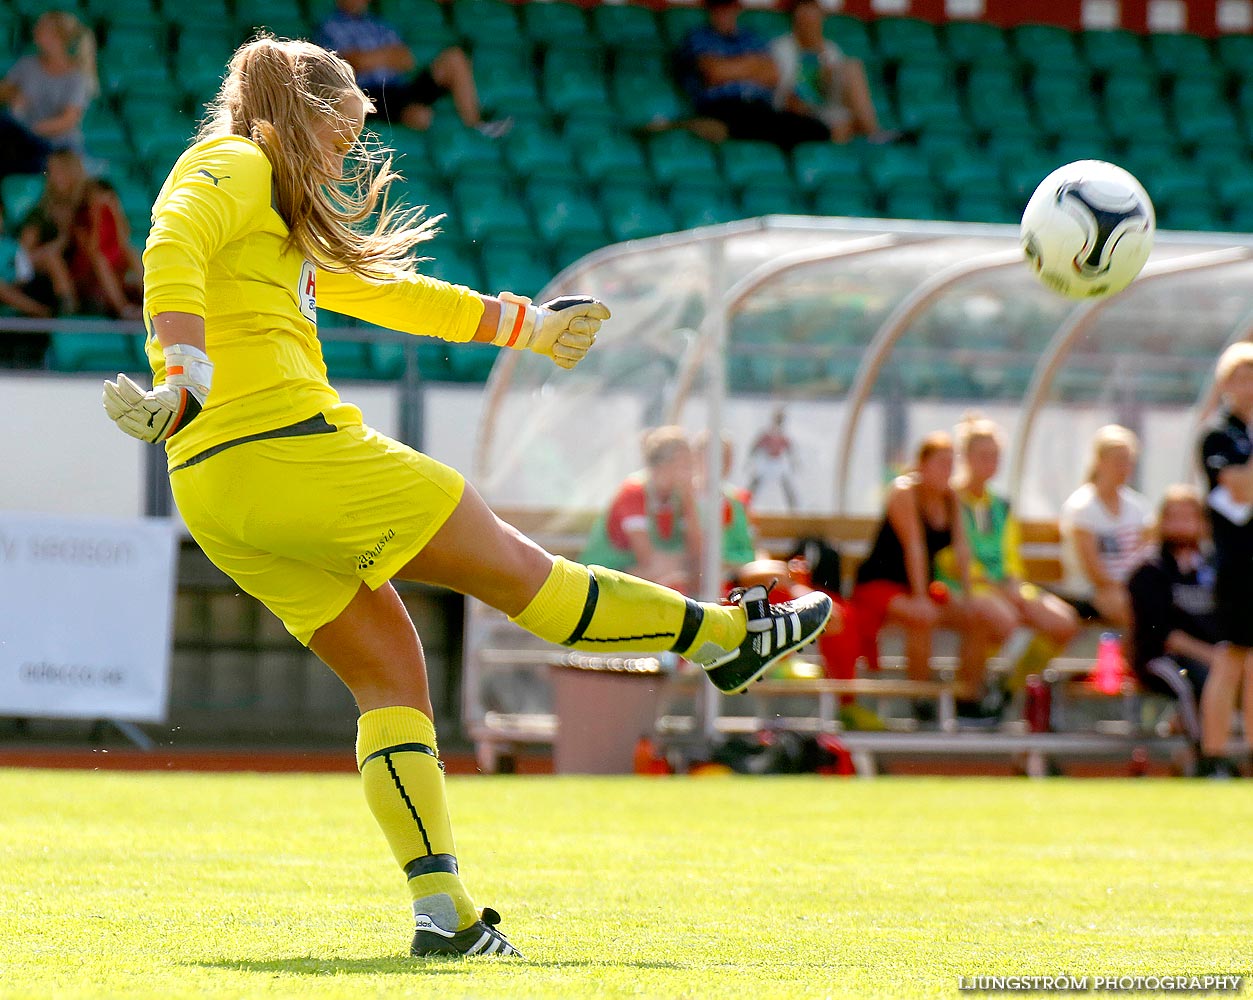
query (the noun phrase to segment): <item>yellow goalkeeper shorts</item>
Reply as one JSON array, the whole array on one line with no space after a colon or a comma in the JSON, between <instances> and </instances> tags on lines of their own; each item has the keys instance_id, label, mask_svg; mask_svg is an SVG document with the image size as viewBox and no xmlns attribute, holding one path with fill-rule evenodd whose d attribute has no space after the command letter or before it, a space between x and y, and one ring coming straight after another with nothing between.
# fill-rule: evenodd
<instances>
[{"instance_id":1,"label":"yellow goalkeeper shorts","mask_svg":"<svg viewBox=\"0 0 1253 1000\"><path fill-rule=\"evenodd\" d=\"M263 602L298 640L307 645L316 630L338 617L364 583L375 590L389 580L428 543L459 503L466 483L458 471L364 426L335 429L318 417L287 431L316 428L299 436L267 436L217 447L170 471L174 499L190 533L208 557L246 592Z\"/></svg>"}]
</instances>

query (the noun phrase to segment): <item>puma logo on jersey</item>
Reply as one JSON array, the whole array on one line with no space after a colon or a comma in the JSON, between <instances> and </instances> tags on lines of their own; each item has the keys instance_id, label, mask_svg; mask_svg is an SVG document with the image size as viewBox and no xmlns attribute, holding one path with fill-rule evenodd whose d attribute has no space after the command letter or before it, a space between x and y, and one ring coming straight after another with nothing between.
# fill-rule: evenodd
<instances>
[{"instance_id":1,"label":"puma logo on jersey","mask_svg":"<svg viewBox=\"0 0 1253 1000\"><path fill-rule=\"evenodd\" d=\"M232 175L223 175L221 178L214 175L206 169L202 168L197 171L198 174L202 174L212 180L215 187L217 187L222 180L230 179Z\"/></svg>"}]
</instances>

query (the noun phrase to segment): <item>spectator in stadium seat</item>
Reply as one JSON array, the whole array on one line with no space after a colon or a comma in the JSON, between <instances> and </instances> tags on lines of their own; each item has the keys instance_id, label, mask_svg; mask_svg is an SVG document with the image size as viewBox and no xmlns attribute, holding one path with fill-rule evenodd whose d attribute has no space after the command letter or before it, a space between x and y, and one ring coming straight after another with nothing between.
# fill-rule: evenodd
<instances>
[{"instance_id":1,"label":"spectator in stadium seat","mask_svg":"<svg viewBox=\"0 0 1253 1000\"><path fill-rule=\"evenodd\" d=\"M1139 442L1134 432L1118 425L1106 425L1098 430L1093 440L1091 462L1085 481L1064 503L1060 517L1061 551L1064 578L1057 591L1087 620L1101 620L1123 629L1130 623L1130 604L1125 584L1144 544L1151 511L1147 500L1128 485L1137 462Z\"/></svg>"},{"instance_id":2,"label":"spectator in stadium seat","mask_svg":"<svg viewBox=\"0 0 1253 1000\"><path fill-rule=\"evenodd\" d=\"M706 0L709 22L690 31L683 41L677 56L680 81L691 98L696 115L722 122L730 138L771 141L787 149L807 141L822 141L830 139L829 127L818 118L774 107L774 92L780 78L767 41L752 31L738 26L739 0Z\"/></svg>"},{"instance_id":3,"label":"spectator in stadium seat","mask_svg":"<svg viewBox=\"0 0 1253 1000\"><path fill-rule=\"evenodd\" d=\"M51 150L68 149L83 151L82 118L97 89L94 35L72 14L64 11L47 11L36 20L33 31L36 53L19 58L0 83L0 101L5 107L0 113L0 178L14 174L42 173Z\"/></svg>"},{"instance_id":4,"label":"spectator in stadium seat","mask_svg":"<svg viewBox=\"0 0 1253 1000\"><path fill-rule=\"evenodd\" d=\"M700 564L702 540L691 443L682 427L664 426L648 430L642 441L644 469L631 475L620 485L607 510L594 525L581 558L583 562L624 571L689 594L695 587Z\"/></svg>"},{"instance_id":5,"label":"spectator in stadium seat","mask_svg":"<svg viewBox=\"0 0 1253 1000\"><path fill-rule=\"evenodd\" d=\"M996 423L975 413L965 418L957 430L958 475L955 484L961 521L970 550L971 613L989 623L989 630L966 633L960 671L968 686L983 685L987 656L1020 625L1036 633L1005 685L1009 691L1017 691L1029 673L1037 673L1073 639L1079 626L1077 613L1067 603L1027 582L1019 548L1020 530L1007 500L993 493L989 485L998 471L1004 434ZM939 578L956 591L960 586L952 548L942 551L937 560Z\"/></svg>"},{"instance_id":6,"label":"spectator in stadium seat","mask_svg":"<svg viewBox=\"0 0 1253 1000\"><path fill-rule=\"evenodd\" d=\"M1213 539L1216 567L1215 598L1220 644L1202 695L1202 747L1201 772L1216 776L1233 776L1237 771L1226 755L1233 716L1242 685L1245 740L1253 744L1253 464L1249 463L1253 448L1249 427L1253 420L1253 343L1239 341L1222 353L1216 367L1216 383L1222 395L1223 407L1203 431L1200 442L1200 459L1208 484L1207 507Z\"/></svg>"},{"instance_id":7,"label":"spectator in stadium seat","mask_svg":"<svg viewBox=\"0 0 1253 1000\"><path fill-rule=\"evenodd\" d=\"M463 124L493 138L504 136L512 126L512 119L483 120L470 59L459 46L451 46L439 52L429 66L416 71L414 54L391 25L368 12L369 0L336 0L337 10L318 28L317 39L319 44L338 53L353 67L359 84L376 106L370 117L380 118L392 124L402 124L416 131L425 131L432 125L435 101L450 94Z\"/></svg>"},{"instance_id":8,"label":"spectator in stadium seat","mask_svg":"<svg viewBox=\"0 0 1253 1000\"><path fill-rule=\"evenodd\" d=\"M130 226L115 189L106 180L89 178L86 182L84 197L75 215L68 263L77 296L84 311L126 319L138 319L141 314L142 287L142 261L130 238ZM53 154L53 159L60 157L77 157L69 152Z\"/></svg>"},{"instance_id":9,"label":"spectator in stadium seat","mask_svg":"<svg viewBox=\"0 0 1253 1000\"><path fill-rule=\"evenodd\" d=\"M86 195L87 179L80 157L69 151L60 151L49 155L47 162L47 176L41 197L19 228L18 237L22 255L29 272L25 293L52 307L62 316L78 312L79 298L69 263L74 237L74 228Z\"/></svg>"},{"instance_id":10,"label":"spectator in stadium seat","mask_svg":"<svg viewBox=\"0 0 1253 1000\"><path fill-rule=\"evenodd\" d=\"M792 31L771 42L771 53L778 70L775 98L776 107L820 120L828 127L832 142L845 143L857 135L866 135L871 143L884 143L899 138L899 132L881 129L862 61L848 56L823 33L824 10L818 0L796 0L792 7Z\"/></svg>"},{"instance_id":11,"label":"spectator in stadium seat","mask_svg":"<svg viewBox=\"0 0 1253 1000\"><path fill-rule=\"evenodd\" d=\"M971 618L968 600L969 554L951 480L955 453L950 435L936 431L922 441L914 470L897 478L889 489L884 516L867 557L858 568L852 599L863 654L871 670L878 667L877 636L885 624L900 625L904 630L908 677L916 681L931 680L930 658L933 632L939 627L961 630L983 627ZM950 545L954 551L954 565L961 590L956 594L935 579L935 557ZM958 691L963 707L973 713L982 692L969 686ZM922 721L930 721L934 705L919 703L914 708Z\"/></svg>"},{"instance_id":12,"label":"spectator in stadium seat","mask_svg":"<svg viewBox=\"0 0 1253 1000\"><path fill-rule=\"evenodd\" d=\"M1202 549L1207 532L1205 506L1199 491L1189 484L1168 487L1160 506L1157 521L1158 548L1135 569L1127 583L1131 602L1130 662L1143 688L1175 699L1184 730L1199 753L1202 727L1198 708L1207 676L1217 651L1219 636L1214 597L1215 569L1212 557Z\"/></svg>"}]
</instances>

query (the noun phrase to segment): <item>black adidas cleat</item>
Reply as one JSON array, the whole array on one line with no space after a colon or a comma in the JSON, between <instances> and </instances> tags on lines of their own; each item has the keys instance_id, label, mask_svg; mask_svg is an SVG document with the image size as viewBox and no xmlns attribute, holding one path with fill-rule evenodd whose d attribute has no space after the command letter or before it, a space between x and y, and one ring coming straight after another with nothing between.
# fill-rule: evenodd
<instances>
[{"instance_id":1,"label":"black adidas cleat","mask_svg":"<svg viewBox=\"0 0 1253 1000\"><path fill-rule=\"evenodd\" d=\"M481 912L481 919L463 930L455 932L446 931L426 914L419 914L410 954L419 957L441 955L470 956L523 957L520 953L496 927L502 917L493 909L485 907Z\"/></svg>"},{"instance_id":2,"label":"black adidas cleat","mask_svg":"<svg viewBox=\"0 0 1253 1000\"><path fill-rule=\"evenodd\" d=\"M739 647L703 667L714 686L727 695L741 693L781 658L807 645L821 633L832 613L833 601L826 593L815 591L791 601L772 605L768 602L768 590L761 585L745 589L739 587L731 593L730 600L744 607L747 618L747 636Z\"/></svg>"}]
</instances>

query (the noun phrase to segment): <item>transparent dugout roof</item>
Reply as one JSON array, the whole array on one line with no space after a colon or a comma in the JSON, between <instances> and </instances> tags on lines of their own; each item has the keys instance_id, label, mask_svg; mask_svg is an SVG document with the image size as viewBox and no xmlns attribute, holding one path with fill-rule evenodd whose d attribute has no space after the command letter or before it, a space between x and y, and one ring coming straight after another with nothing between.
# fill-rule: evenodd
<instances>
[{"instance_id":1,"label":"transparent dugout roof","mask_svg":"<svg viewBox=\"0 0 1253 1000\"><path fill-rule=\"evenodd\" d=\"M1224 345L1253 331L1253 241L1242 235L1161 233L1144 273L1126 292L1102 303L1072 302L1039 286L1020 259L1016 227L773 217L608 247L559 274L544 294L595 294L614 310L587 359L570 373L537 356L503 351L491 378L476 451L475 482L498 508L579 511L602 508L624 476L640 466L639 437L649 427L674 421L697 431L715 421L737 445L733 479L746 483L748 445L782 405L806 487L800 506L807 513L877 514L884 485L930 430L950 429L963 413L976 408L1004 424L1011 438L1000 478L1026 518L1052 517L1079 480L1091 432L1114 419L1134 427L1144 440L1139 486L1154 498L1166 484L1188 475L1193 431L1210 388L1212 365ZM762 495L759 508L782 508L782 499Z\"/></svg>"}]
</instances>

